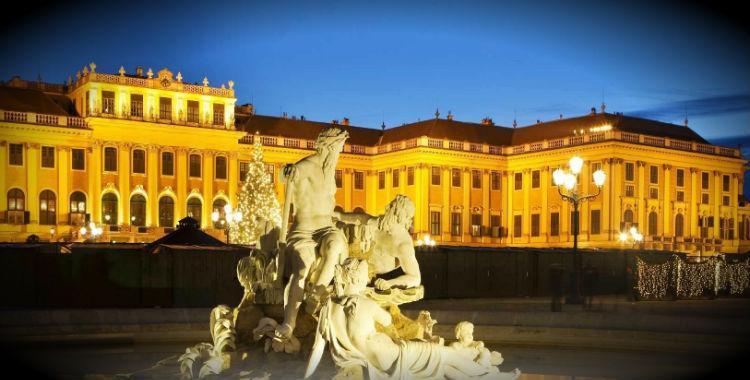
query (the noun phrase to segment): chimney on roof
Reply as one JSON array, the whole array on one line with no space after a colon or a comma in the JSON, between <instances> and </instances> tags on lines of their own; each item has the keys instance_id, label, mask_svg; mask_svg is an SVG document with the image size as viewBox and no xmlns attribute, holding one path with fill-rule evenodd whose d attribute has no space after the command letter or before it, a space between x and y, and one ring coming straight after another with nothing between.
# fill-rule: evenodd
<instances>
[{"instance_id":1,"label":"chimney on roof","mask_svg":"<svg viewBox=\"0 0 750 380\"><path fill-rule=\"evenodd\" d=\"M541 122L540 119L537 119L536 122L538 124Z\"/></svg>"},{"instance_id":2,"label":"chimney on roof","mask_svg":"<svg viewBox=\"0 0 750 380\"><path fill-rule=\"evenodd\" d=\"M602 101L601 108L601 113L605 113L606 108L606 104L603 102Z\"/></svg>"},{"instance_id":3,"label":"chimney on roof","mask_svg":"<svg viewBox=\"0 0 750 380\"><path fill-rule=\"evenodd\" d=\"M143 71L143 67L141 66L137 66L135 70L135 75L139 77L143 77L144 76Z\"/></svg>"},{"instance_id":4,"label":"chimney on roof","mask_svg":"<svg viewBox=\"0 0 750 380\"><path fill-rule=\"evenodd\" d=\"M482 119L481 124L484 125L490 125L490 126L494 125L492 118L486 117Z\"/></svg>"},{"instance_id":5,"label":"chimney on roof","mask_svg":"<svg viewBox=\"0 0 750 380\"><path fill-rule=\"evenodd\" d=\"M446 118L447 120L451 120L451 121L453 120L453 116L450 110L449 110Z\"/></svg>"},{"instance_id":6,"label":"chimney on roof","mask_svg":"<svg viewBox=\"0 0 750 380\"><path fill-rule=\"evenodd\" d=\"M292 115L291 119L293 120L297 120L297 119L296 115Z\"/></svg>"},{"instance_id":7,"label":"chimney on roof","mask_svg":"<svg viewBox=\"0 0 750 380\"><path fill-rule=\"evenodd\" d=\"M559 114L559 119L562 120L563 118L563 114Z\"/></svg>"},{"instance_id":8,"label":"chimney on roof","mask_svg":"<svg viewBox=\"0 0 750 380\"><path fill-rule=\"evenodd\" d=\"M300 120L304 121L305 120L305 116L303 115L301 115L300 118Z\"/></svg>"},{"instance_id":9,"label":"chimney on roof","mask_svg":"<svg viewBox=\"0 0 750 380\"><path fill-rule=\"evenodd\" d=\"M331 121L331 124L337 125L339 124L339 120L335 119Z\"/></svg>"},{"instance_id":10,"label":"chimney on roof","mask_svg":"<svg viewBox=\"0 0 750 380\"><path fill-rule=\"evenodd\" d=\"M516 121L515 117L512 124L513 128L516 128L517 126L517 119Z\"/></svg>"},{"instance_id":11,"label":"chimney on roof","mask_svg":"<svg viewBox=\"0 0 750 380\"><path fill-rule=\"evenodd\" d=\"M287 112L282 112L282 117L283 119L287 119L288 117L288 116Z\"/></svg>"},{"instance_id":12,"label":"chimney on roof","mask_svg":"<svg viewBox=\"0 0 750 380\"><path fill-rule=\"evenodd\" d=\"M350 124L350 122L348 118L344 117L342 121L342 125L347 126L351 125Z\"/></svg>"},{"instance_id":13,"label":"chimney on roof","mask_svg":"<svg viewBox=\"0 0 750 380\"><path fill-rule=\"evenodd\" d=\"M597 112L595 107L591 107L591 115L596 115Z\"/></svg>"}]
</instances>

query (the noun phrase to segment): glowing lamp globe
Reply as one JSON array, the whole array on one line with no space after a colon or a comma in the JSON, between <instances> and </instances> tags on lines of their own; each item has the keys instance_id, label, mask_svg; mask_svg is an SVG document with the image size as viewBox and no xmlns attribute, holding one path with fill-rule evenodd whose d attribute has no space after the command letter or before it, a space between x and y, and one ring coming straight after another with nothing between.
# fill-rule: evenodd
<instances>
[{"instance_id":1,"label":"glowing lamp globe","mask_svg":"<svg viewBox=\"0 0 750 380\"><path fill-rule=\"evenodd\" d=\"M217 211L213 211L211 215L212 221L217 222L219 219L219 212Z\"/></svg>"},{"instance_id":2,"label":"glowing lamp globe","mask_svg":"<svg viewBox=\"0 0 750 380\"><path fill-rule=\"evenodd\" d=\"M619 239L621 242L625 242L626 241L628 236L627 233L623 232L622 231L619 235Z\"/></svg>"},{"instance_id":3,"label":"glowing lamp globe","mask_svg":"<svg viewBox=\"0 0 750 380\"><path fill-rule=\"evenodd\" d=\"M584 162L583 159L577 156L575 156L571 158L569 162L569 166L573 174L579 174L582 168Z\"/></svg>"},{"instance_id":4,"label":"glowing lamp globe","mask_svg":"<svg viewBox=\"0 0 750 380\"><path fill-rule=\"evenodd\" d=\"M576 179L575 175L571 174L566 174L565 176L564 183L564 187L568 190L573 190L576 185Z\"/></svg>"},{"instance_id":5,"label":"glowing lamp globe","mask_svg":"<svg viewBox=\"0 0 750 380\"><path fill-rule=\"evenodd\" d=\"M225 214L230 214L232 210L231 206L229 204L225 204L224 207Z\"/></svg>"},{"instance_id":6,"label":"glowing lamp globe","mask_svg":"<svg viewBox=\"0 0 750 380\"><path fill-rule=\"evenodd\" d=\"M85 235L87 232L87 231L86 227L81 227L79 231L81 235Z\"/></svg>"},{"instance_id":7,"label":"glowing lamp globe","mask_svg":"<svg viewBox=\"0 0 750 380\"><path fill-rule=\"evenodd\" d=\"M596 171L593 174L593 178L595 183L597 187L602 187L606 179L606 173L602 170L601 169Z\"/></svg>"},{"instance_id":8,"label":"glowing lamp globe","mask_svg":"<svg viewBox=\"0 0 750 380\"><path fill-rule=\"evenodd\" d=\"M553 172L553 181L556 186L559 186L563 185L565 178L565 173L560 167Z\"/></svg>"}]
</instances>

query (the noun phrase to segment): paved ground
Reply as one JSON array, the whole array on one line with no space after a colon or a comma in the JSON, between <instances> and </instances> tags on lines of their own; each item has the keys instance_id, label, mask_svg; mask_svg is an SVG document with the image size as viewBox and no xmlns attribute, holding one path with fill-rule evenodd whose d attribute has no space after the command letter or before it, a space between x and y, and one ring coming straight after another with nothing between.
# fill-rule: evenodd
<instances>
[{"instance_id":1,"label":"paved ground","mask_svg":"<svg viewBox=\"0 0 750 380\"><path fill-rule=\"evenodd\" d=\"M447 338L452 337L452 325L461 320L471 320L477 325L475 336L503 353L505 360L501 370L521 369L528 380L581 378L654 379L717 378L746 358L750 340L750 299L721 299L688 301L630 302L621 297L597 297L591 309L563 304L561 312L550 312L550 299L474 299L421 301L404 307L404 313L412 315L425 308L438 320L437 333ZM5 351L3 368L21 367L32 368L51 374L56 378L80 378L87 374L127 373L149 367L159 360L183 352L185 347L201 341L208 341L208 309L105 309L99 310L0 310L0 337Z\"/></svg>"}]
</instances>

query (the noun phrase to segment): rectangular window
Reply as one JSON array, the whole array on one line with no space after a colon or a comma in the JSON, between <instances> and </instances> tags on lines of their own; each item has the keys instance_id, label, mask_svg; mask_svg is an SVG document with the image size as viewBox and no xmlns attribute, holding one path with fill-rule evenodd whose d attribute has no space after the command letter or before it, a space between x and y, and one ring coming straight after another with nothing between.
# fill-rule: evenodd
<instances>
[{"instance_id":1,"label":"rectangular window","mask_svg":"<svg viewBox=\"0 0 750 380\"><path fill-rule=\"evenodd\" d=\"M174 156L172 152L162 152L161 171L162 175L170 176L174 175Z\"/></svg>"},{"instance_id":2,"label":"rectangular window","mask_svg":"<svg viewBox=\"0 0 750 380\"><path fill-rule=\"evenodd\" d=\"M271 185L275 183L275 174L274 176L275 165L273 164L265 164L266 173L268 174Z\"/></svg>"},{"instance_id":3,"label":"rectangular window","mask_svg":"<svg viewBox=\"0 0 750 380\"><path fill-rule=\"evenodd\" d=\"M104 147L104 171L111 172L117 172L117 149L113 147Z\"/></svg>"},{"instance_id":4,"label":"rectangular window","mask_svg":"<svg viewBox=\"0 0 750 380\"><path fill-rule=\"evenodd\" d=\"M110 91L102 91L102 113L111 115L115 113L115 97L114 92Z\"/></svg>"},{"instance_id":5,"label":"rectangular window","mask_svg":"<svg viewBox=\"0 0 750 380\"><path fill-rule=\"evenodd\" d=\"M430 214L430 231L431 235L436 236L440 236L441 234L441 213L438 211L431 211Z\"/></svg>"},{"instance_id":6,"label":"rectangular window","mask_svg":"<svg viewBox=\"0 0 750 380\"><path fill-rule=\"evenodd\" d=\"M72 169L75 170L85 170L85 149L78 149L74 148L71 150L72 154Z\"/></svg>"},{"instance_id":7,"label":"rectangular window","mask_svg":"<svg viewBox=\"0 0 750 380\"><path fill-rule=\"evenodd\" d=\"M239 177L241 182L245 182L247 174L249 171L250 163L246 161L240 161L239 166Z\"/></svg>"},{"instance_id":8,"label":"rectangular window","mask_svg":"<svg viewBox=\"0 0 750 380\"><path fill-rule=\"evenodd\" d=\"M199 102L197 101L188 100L187 103L187 122L196 123L200 122L199 121Z\"/></svg>"},{"instance_id":9,"label":"rectangular window","mask_svg":"<svg viewBox=\"0 0 750 380\"><path fill-rule=\"evenodd\" d=\"M501 216L499 215L492 215L490 216L491 236L496 238L500 237L501 221Z\"/></svg>"},{"instance_id":10,"label":"rectangular window","mask_svg":"<svg viewBox=\"0 0 750 380\"><path fill-rule=\"evenodd\" d=\"M540 186L540 172L539 170L535 170L533 171L532 172L532 188L539 188Z\"/></svg>"},{"instance_id":11,"label":"rectangular window","mask_svg":"<svg viewBox=\"0 0 750 380\"><path fill-rule=\"evenodd\" d=\"M676 186L679 187L684 187L684 170L682 169L677 169L676 172Z\"/></svg>"},{"instance_id":12,"label":"rectangular window","mask_svg":"<svg viewBox=\"0 0 750 380\"><path fill-rule=\"evenodd\" d=\"M364 172L359 171L355 171L354 174L354 189L357 190L363 190L364 188Z\"/></svg>"},{"instance_id":13,"label":"rectangular window","mask_svg":"<svg viewBox=\"0 0 750 380\"><path fill-rule=\"evenodd\" d=\"M41 149L42 157L41 166L44 168L55 168L55 148L48 146L42 146Z\"/></svg>"},{"instance_id":14,"label":"rectangular window","mask_svg":"<svg viewBox=\"0 0 750 380\"><path fill-rule=\"evenodd\" d=\"M400 170L398 169L393 169L392 174L392 187L395 187L393 188L399 187L400 174Z\"/></svg>"},{"instance_id":15,"label":"rectangular window","mask_svg":"<svg viewBox=\"0 0 750 380\"><path fill-rule=\"evenodd\" d=\"M440 167L432 167L431 170L431 184L434 185L438 185L438 187L441 183L441 175L440 171L441 171Z\"/></svg>"},{"instance_id":16,"label":"rectangular window","mask_svg":"<svg viewBox=\"0 0 750 380\"><path fill-rule=\"evenodd\" d=\"M517 190L522 190L523 186L523 173L519 172L518 172L514 174L514 189Z\"/></svg>"},{"instance_id":17,"label":"rectangular window","mask_svg":"<svg viewBox=\"0 0 750 380\"><path fill-rule=\"evenodd\" d=\"M726 195L725 194L722 198L722 205L727 206L731 205L730 204L730 197Z\"/></svg>"},{"instance_id":18,"label":"rectangular window","mask_svg":"<svg viewBox=\"0 0 750 380\"><path fill-rule=\"evenodd\" d=\"M462 235L461 222L461 213L457 212L453 212L452 214L451 212L451 235L454 236L460 236Z\"/></svg>"},{"instance_id":19,"label":"rectangular window","mask_svg":"<svg viewBox=\"0 0 750 380\"><path fill-rule=\"evenodd\" d=\"M709 194L707 193L702 193L701 196L701 203L704 204L709 204Z\"/></svg>"},{"instance_id":20,"label":"rectangular window","mask_svg":"<svg viewBox=\"0 0 750 380\"><path fill-rule=\"evenodd\" d=\"M728 175L723 175L722 178L722 191L725 192L729 192L730 190L730 176Z\"/></svg>"},{"instance_id":21,"label":"rectangular window","mask_svg":"<svg viewBox=\"0 0 750 380\"><path fill-rule=\"evenodd\" d=\"M385 187L386 177L386 173L382 171L378 172L378 189L384 189Z\"/></svg>"},{"instance_id":22,"label":"rectangular window","mask_svg":"<svg viewBox=\"0 0 750 380\"><path fill-rule=\"evenodd\" d=\"M482 215L480 214L472 214L471 217L471 235L474 237L481 237L482 235L481 227L482 221Z\"/></svg>"},{"instance_id":23,"label":"rectangular window","mask_svg":"<svg viewBox=\"0 0 750 380\"><path fill-rule=\"evenodd\" d=\"M338 169L335 172L335 177L336 187L338 188L342 188L343 184L343 174L342 170Z\"/></svg>"},{"instance_id":24,"label":"rectangular window","mask_svg":"<svg viewBox=\"0 0 750 380\"><path fill-rule=\"evenodd\" d=\"M475 189L481 189L482 185L481 171L477 170L473 170L472 173L472 187Z\"/></svg>"},{"instance_id":25,"label":"rectangular window","mask_svg":"<svg viewBox=\"0 0 750 380\"><path fill-rule=\"evenodd\" d=\"M634 197L634 186L632 185L625 185L625 196L628 197Z\"/></svg>"},{"instance_id":26,"label":"rectangular window","mask_svg":"<svg viewBox=\"0 0 750 380\"><path fill-rule=\"evenodd\" d=\"M23 144L9 144L9 165L13 165L22 166L23 164Z\"/></svg>"},{"instance_id":27,"label":"rectangular window","mask_svg":"<svg viewBox=\"0 0 750 380\"><path fill-rule=\"evenodd\" d=\"M213 104L213 125L223 125L224 123L224 105L222 104Z\"/></svg>"},{"instance_id":28,"label":"rectangular window","mask_svg":"<svg viewBox=\"0 0 750 380\"><path fill-rule=\"evenodd\" d=\"M159 119L166 120L172 120L171 114L172 110L172 102L171 98L161 97L159 99Z\"/></svg>"},{"instance_id":29,"label":"rectangular window","mask_svg":"<svg viewBox=\"0 0 750 380\"><path fill-rule=\"evenodd\" d=\"M134 117L143 117L143 94L130 94L130 115Z\"/></svg>"},{"instance_id":30,"label":"rectangular window","mask_svg":"<svg viewBox=\"0 0 750 380\"><path fill-rule=\"evenodd\" d=\"M522 237L522 215L516 215L514 216L513 237L518 238Z\"/></svg>"},{"instance_id":31,"label":"rectangular window","mask_svg":"<svg viewBox=\"0 0 750 380\"><path fill-rule=\"evenodd\" d=\"M554 212L550 214L550 235L553 236L559 236L559 229L560 225L559 223L560 219L559 216L560 216L559 212Z\"/></svg>"},{"instance_id":32,"label":"rectangular window","mask_svg":"<svg viewBox=\"0 0 750 380\"><path fill-rule=\"evenodd\" d=\"M227 179L227 161L226 157L222 156L219 156L215 157L215 178L224 180Z\"/></svg>"},{"instance_id":33,"label":"rectangular window","mask_svg":"<svg viewBox=\"0 0 750 380\"><path fill-rule=\"evenodd\" d=\"M451 169L451 186L456 187L460 187L461 185L461 169L457 169L453 168L455 169Z\"/></svg>"},{"instance_id":34,"label":"rectangular window","mask_svg":"<svg viewBox=\"0 0 750 380\"><path fill-rule=\"evenodd\" d=\"M635 166L634 168L634 163L630 162L626 162L628 163L625 163L625 181L633 182L634 180L634 172Z\"/></svg>"},{"instance_id":35,"label":"rectangular window","mask_svg":"<svg viewBox=\"0 0 750 380\"><path fill-rule=\"evenodd\" d=\"M135 174L145 174L145 165L146 167L145 158L145 151L141 149L135 149L132 153L132 172Z\"/></svg>"},{"instance_id":36,"label":"rectangular window","mask_svg":"<svg viewBox=\"0 0 750 380\"><path fill-rule=\"evenodd\" d=\"M659 197L659 189L656 187L651 187L649 190L649 198L654 199L658 199Z\"/></svg>"},{"instance_id":37,"label":"rectangular window","mask_svg":"<svg viewBox=\"0 0 750 380\"><path fill-rule=\"evenodd\" d=\"M701 188L706 190L709 189L709 178L710 180L709 173L707 172L702 172L701 175Z\"/></svg>"},{"instance_id":38,"label":"rectangular window","mask_svg":"<svg viewBox=\"0 0 750 380\"><path fill-rule=\"evenodd\" d=\"M684 202L684 191L677 191L676 194L676 200L679 202Z\"/></svg>"},{"instance_id":39,"label":"rectangular window","mask_svg":"<svg viewBox=\"0 0 750 380\"><path fill-rule=\"evenodd\" d=\"M600 225L601 211L599 210L591 210L590 218L590 233L593 234L600 234Z\"/></svg>"},{"instance_id":40,"label":"rectangular window","mask_svg":"<svg viewBox=\"0 0 750 380\"><path fill-rule=\"evenodd\" d=\"M540 214L531 214L531 236L534 237L538 237L540 234Z\"/></svg>"},{"instance_id":41,"label":"rectangular window","mask_svg":"<svg viewBox=\"0 0 750 380\"><path fill-rule=\"evenodd\" d=\"M189 175L190 177L199 178L201 177L201 156L196 154L191 154L189 157Z\"/></svg>"},{"instance_id":42,"label":"rectangular window","mask_svg":"<svg viewBox=\"0 0 750 380\"><path fill-rule=\"evenodd\" d=\"M491 189L494 190L500 190L501 186L501 174L502 173L493 171L492 173L491 171Z\"/></svg>"},{"instance_id":43,"label":"rectangular window","mask_svg":"<svg viewBox=\"0 0 750 380\"><path fill-rule=\"evenodd\" d=\"M414 185L414 167L408 167L407 170L407 185L412 186L410 185Z\"/></svg>"},{"instance_id":44,"label":"rectangular window","mask_svg":"<svg viewBox=\"0 0 750 380\"><path fill-rule=\"evenodd\" d=\"M651 184L658 184L659 182L659 177L658 168L659 167L651 165L653 166L650 166L650 171L649 180Z\"/></svg>"}]
</instances>

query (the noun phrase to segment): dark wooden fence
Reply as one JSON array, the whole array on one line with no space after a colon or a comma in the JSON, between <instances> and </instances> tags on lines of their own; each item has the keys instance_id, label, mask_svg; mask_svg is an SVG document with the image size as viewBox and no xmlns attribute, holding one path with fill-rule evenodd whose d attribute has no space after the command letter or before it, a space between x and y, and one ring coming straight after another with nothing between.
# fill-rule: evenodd
<instances>
[{"instance_id":1,"label":"dark wooden fence","mask_svg":"<svg viewBox=\"0 0 750 380\"><path fill-rule=\"evenodd\" d=\"M240 301L242 290L236 279L236 265L239 259L250 252L248 248L214 251L175 249L164 249L155 254L146 252L143 245L75 245L71 253L60 253L63 247L52 244L5 244L0 246L0 289L3 308L96 308L119 307L209 307L222 303L233 305ZM568 288L574 264L573 253L564 250L540 249L441 247L429 250L419 250L417 254L427 298L539 297L552 295L553 289ZM632 288L632 271L635 266L635 257L664 257L670 253L639 251L582 251L582 261L595 275L593 294L629 294ZM563 280L553 283L551 274L554 267L563 268Z\"/></svg>"}]
</instances>

